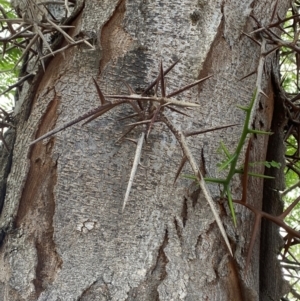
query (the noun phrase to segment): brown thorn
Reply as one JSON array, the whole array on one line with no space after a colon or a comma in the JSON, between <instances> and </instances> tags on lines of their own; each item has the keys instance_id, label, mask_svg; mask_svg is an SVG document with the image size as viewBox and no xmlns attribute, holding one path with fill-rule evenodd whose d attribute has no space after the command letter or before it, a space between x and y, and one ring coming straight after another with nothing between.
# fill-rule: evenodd
<instances>
[{"instance_id":1,"label":"brown thorn","mask_svg":"<svg viewBox=\"0 0 300 301\"><path fill-rule=\"evenodd\" d=\"M124 132L126 133L123 133L121 137L116 140L116 143L123 139L126 135L130 133L136 126L137 125L134 125L132 126L128 129Z\"/></svg>"},{"instance_id":2,"label":"brown thorn","mask_svg":"<svg viewBox=\"0 0 300 301\"><path fill-rule=\"evenodd\" d=\"M127 119L132 118L139 116L139 114L138 113L134 113L134 114L129 115L121 118L117 120L120 121Z\"/></svg>"},{"instance_id":3,"label":"brown thorn","mask_svg":"<svg viewBox=\"0 0 300 301\"><path fill-rule=\"evenodd\" d=\"M125 81L123 79L122 81L125 85L127 88L130 95L132 95L136 94L132 87Z\"/></svg>"},{"instance_id":4,"label":"brown thorn","mask_svg":"<svg viewBox=\"0 0 300 301\"><path fill-rule=\"evenodd\" d=\"M257 71L256 70L251 72L250 73L238 80L239 81L241 81L246 78L254 74L256 74Z\"/></svg>"},{"instance_id":5,"label":"brown thorn","mask_svg":"<svg viewBox=\"0 0 300 301\"><path fill-rule=\"evenodd\" d=\"M258 45L261 46L261 43L259 42L250 35L244 32L242 32L242 33L254 42Z\"/></svg>"},{"instance_id":6,"label":"brown thorn","mask_svg":"<svg viewBox=\"0 0 300 301\"><path fill-rule=\"evenodd\" d=\"M146 124L151 123L151 120L144 120L142 121L141 121L133 123L132 123L125 126L134 126Z\"/></svg>"},{"instance_id":7,"label":"brown thorn","mask_svg":"<svg viewBox=\"0 0 300 301\"><path fill-rule=\"evenodd\" d=\"M268 100L269 97L261 90L258 92L260 93L266 97Z\"/></svg>"},{"instance_id":8,"label":"brown thorn","mask_svg":"<svg viewBox=\"0 0 300 301\"><path fill-rule=\"evenodd\" d=\"M160 97L151 96L149 97L143 97L139 95L106 95L106 98L112 98L117 99L142 101L157 102L161 104L168 103L170 104L168 105L173 105L183 107L200 107L200 105L195 103L188 102L182 101L176 100L178 99L173 99L165 97L166 98Z\"/></svg>"},{"instance_id":9,"label":"brown thorn","mask_svg":"<svg viewBox=\"0 0 300 301\"><path fill-rule=\"evenodd\" d=\"M180 163L178 170L177 170L173 184L174 186L184 166L187 161L187 157L185 156L183 156Z\"/></svg>"},{"instance_id":10,"label":"brown thorn","mask_svg":"<svg viewBox=\"0 0 300 301\"><path fill-rule=\"evenodd\" d=\"M75 119L62 125L59 127L52 130L38 138L33 141L29 144L30 146L53 135L75 124L93 115L98 113L99 111L103 111L105 108L105 106L111 106L111 104L105 104L107 105L97 107L89 111Z\"/></svg>"},{"instance_id":11,"label":"brown thorn","mask_svg":"<svg viewBox=\"0 0 300 301\"><path fill-rule=\"evenodd\" d=\"M90 118L81 125L83 126L89 123L95 119L101 116L113 108L114 106L112 107L104 108L104 109L95 114Z\"/></svg>"},{"instance_id":12,"label":"brown thorn","mask_svg":"<svg viewBox=\"0 0 300 301\"><path fill-rule=\"evenodd\" d=\"M30 49L31 47L35 42L38 38L39 36L37 33L30 41L26 47L20 58L19 58L15 64L15 67L13 68L16 68L18 64L22 61L26 54Z\"/></svg>"},{"instance_id":13,"label":"brown thorn","mask_svg":"<svg viewBox=\"0 0 300 301\"><path fill-rule=\"evenodd\" d=\"M176 138L182 149L183 153L187 158L191 166L205 198L207 201L215 218L217 224L220 230L222 236L232 257L233 255L232 248L231 248L228 237L225 230L222 222L219 215L214 202L212 199L211 195L205 182L202 174L198 167L196 161L191 152L189 146L188 148L187 142L183 133L176 128L174 126L165 115L161 112L160 121L164 122Z\"/></svg>"},{"instance_id":14,"label":"brown thorn","mask_svg":"<svg viewBox=\"0 0 300 301\"><path fill-rule=\"evenodd\" d=\"M48 47L49 52L54 56L53 52L52 51L51 47L41 31L38 26L34 24L34 26L33 24L35 30L38 34L44 43L46 47L47 49Z\"/></svg>"},{"instance_id":15,"label":"brown thorn","mask_svg":"<svg viewBox=\"0 0 300 301\"><path fill-rule=\"evenodd\" d=\"M62 52L63 57L64 55L64 50L68 49L84 42L84 40L79 40L71 44L69 44L57 50L52 52L54 55L58 53ZM44 59L50 56L52 56L52 54L47 54L42 57L39 59Z\"/></svg>"},{"instance_id":16,"label":"brown thorn","mask_svg":"<svg viewBox=\"0 0 300 301\"><path fill-rule=\"evenodd\" d=\"M134 143L137 144L137 140L135 139L127 138L123 139Z\"/></svg>"},{"instance_id":17,"label":"brown thorn","mask_svg":"<svg viewBox=\"0 0 300 301\"><path fill-rule=\"evenodd\" d=\"M132 107L136 113L140 116L141 119L145 118L144 117L142 110L141 111L140 106L136 105L137 104L133 101L131 101L129 100L128 102Z\"/></svg>"},{"instance_id":18,"label":"brown thorn","mask_svg":"<svg viewBox=\"0 0 300 301\"><path fill-rule=\"evenodd\" d=\"M160 75L161 85L161 89L162 97L165 97L166 94L165 87L164 77L163 64L161 60L160 67Z\"/></svg>"},{"instance_id":19,"label":"brown thorn","mask_svg":"<svg viewBox=\"0 0 300 301\"><path fill-rule=\"evenodd\" d=\"M193 83L183 87L182 88L167 95L167 98L174 96L188 89L189 89L194 86L212 77L214 75L210 75L197 81Z\"/></svg>"},{"instance_id":20,"label":"brown thorn","mask_svg":"<svg viewBox=\"0 0 300 301\"><path fill-rule=\"evenodd\" d=\"M300 197L296 198L294 202L289 206L288 207L282 214L277 217L283 220L292 210L299 202L300 201Z\"/></svg>"},{"instance_id":21,"label":"brown thorn","mask_svg":"<svg viewBox=\"0 0 300 301\"><path fill-rule=\"evenodd\" d=\"M270 22L271 21L274 19L276 13L278 2L278 0L277 0L274 6L274 7L272 14Z\"/></svg>"},{"instance_id":22,"label":"brown thorn","mask_svg":"<svg viewBox=\"0 0 300 301\"><path fill-rule=\"evenodd\" d=\"M170 110L180 114L184 115L188 117L192 117L191 116L181 111L174 108L169 105L167 105L167 108L170 109Z\"/></svg>"},{"instance_id":23,"label":"brown thorn","mask_svg":"<svg viewBox=\"0 0 300 301\"><path fill-rule=\"evenodd\" d=\"M156 85L156 83L159 79L159 74L156 79L145 89L141 95L142 96L143 96ZM169 67L164 71L164 75L167 75L174 67L180 60L182 58L180 58L176 61Z\"/></svg>"},{"instance_id":24,"label":"brown thorn","mask_svg":"<svg viewBox=\"0 0 300 301\"><path fill-rule=\"evenodd\" d=\"M161 108L160 104L156 109L154 113L149 126L148 129L146 137L146 139L148 139L150 132L153 126L154 122L156 122L156 118Z\"/></svg>"},{"instance_id":25,"label":"brown thorn","mask_svg":"<svg viewBox=\"0 0 300 301\"><path fill-rule=\"evenodd\" d=\"M101 105L104 105L109 102L105 99L105 98L98 84L94 78L92 77L94 83L99 97Z\"/></svg>"},{"instance_id":26,"label":"brown thorn","mask_svg":"<svg viewBox=\"0 0 300 301\"><path fill-rule=\"evenodd\" d=\"M202 130L189 132L184 132L185 137L187 137L195 135L202 134L208 132L219 130L230 127L232 127L240 124L229 124L231 125L227 125L215 127Z\"/></svg>"},{"instance_id":27,"label":"brown thorn","mask_svg":"<svg viewBox=\"0 0 300 301\"><path fill-rule=\"evenodd\" d=\"M268 51L262 54L266 57L267 56L281 47L281 45L280 45L278 46L277 46Z\"/></svg>"}]
</instances>

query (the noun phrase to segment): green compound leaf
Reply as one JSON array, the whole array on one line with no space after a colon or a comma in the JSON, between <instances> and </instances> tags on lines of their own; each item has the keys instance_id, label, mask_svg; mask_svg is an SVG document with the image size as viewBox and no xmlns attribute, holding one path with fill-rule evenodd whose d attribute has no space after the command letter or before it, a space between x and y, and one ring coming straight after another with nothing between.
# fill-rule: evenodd
<instances>
[{"instance_id":1,"label":"green compound leaf","mask_svg":"<svg viewBox=\"0 0 300 301\"><path fill-rule=\"evenodd\" d=\"M226 193L228 200L228 202L229 206L233 221L235 228L237 225L235 211L234 209L233 202L230 190L228 186L226 188Z\"/></svg>"},{"instance_id":2,"label":"green compound leaf","mask_svg":"<svg viewBox=\"0 0 300 301\"><path fill-rule=\"evenodd\" d=\"M272 167L280 169L279 168L281 167L281 163L277 162L273 160L270 162L268 162Z\"/></svg>"},{"instance_id":3,"label":"green compound leaf","mask_svg":"<svg viewBox=\"0 0 300 301\"><path fill-rule=\"evenodd\" d=\"M275 177L265 175L261 174L251 173L253 172L248 172L248 175L255 177L267 179L275 179Z\"/></svg>"},{"instance_id":4,"label":"green compound leaf","mask_svg":"<svg viewBox=\"0 0 300 301\"><path fill-rule=\"evenodd\" d=\"M196 181L197 179L195 175L189 174L183 174L181 175L183 178L190 179Z\"/></svg>"},{"instance_id":5,"label":"green compound leaf","mask_svg":"<svg viewBox=\"0 0 300 301\"><path fill-rule=\"evenodd\" d=\"M221 141L219 151L220 149L220 153L222 150L228 159L231 157L231 156L228 150L223 142Z\"/></svg>"},{"instance_id":6,"label":"green compound leaf","mask_svg":"<svg viewBox=\"0 0 300 301\"><path fill-rule=\"evenodd\" d=\"M235 160L236 156L236 154L233 155L229 158L230 159L220 165L218 170L219 172L225 169Z\"/></svg>"}]
</instances>

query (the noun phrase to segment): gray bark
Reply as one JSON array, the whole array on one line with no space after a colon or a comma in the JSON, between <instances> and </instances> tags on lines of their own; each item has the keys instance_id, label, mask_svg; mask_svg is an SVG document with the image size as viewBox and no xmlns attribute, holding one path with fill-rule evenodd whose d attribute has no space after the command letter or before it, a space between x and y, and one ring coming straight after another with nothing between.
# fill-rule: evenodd
<instances>
[{"instance_id":1,"label":"gray bark","mask_svg":"<svg viewBox=\"0 0 300 301\"><path fill-rule=\"evenodd\" d=\"M167 78L168 92L205 76L213 74L211 79L181 95L179 99L199 103L201 107L188 112L191 118L170 114L172 121L181 129L192 129L236 122L243 124L244 114L236 105L248 105L254 90L255 75L244 80L238 80L257 68L259 48L241 32L254 29L249 14L253 14L264 24L268 24L276 1L206 1L202 0L168 1L127 1L105 0L96 2L87 0L82 12L73 23L76 27L68 33L74 37L81 33L96 36L96 51L83 46L67 50L64 55L58 54L48 64L45 73L40 73L28 91L22 91L22 109L18 115L18 124L11 171L8 179L6 197L0 219L0 227L6 233L0 252L0 300L215 300L259 300L259 239L257 241L248 272L244 273L246 255L253 222L253 215L245 209L236 206L238 227L234 229L226 202L217 204L235 253L231 259L206 201L191 181L180 178L177 184L173 186L174 177L181 158L181 152L175 138L163 124L156 125L143 149L142 158L143 168L139 168L124 213L122 205L136 146L128 141L115 143L129 121L117 121L131 111L127 105L115 109L85 126L76 125L30 148L29 144L33 139L99 105L99 101L92 79L96 79L105 94L127 93L121 80L125 80L136 90L144 87L156 77L160 60L167 66L181 56L181 60ZM216 176L220 155L217 150L221 140L233 151L241 131L239 126L189 139L191 150L209 177ZM271 56L267 63L263 86L269 99L262 97L253 125L257 129L268 130L271 125L273 102L270 70L274 61ZM265 161L268 136L259 136L254 140L251 161ZM261 207L263 181L250 178L248 202ZM238 176L232 188L236 200L241 197L241 184ZM279 1L278 12L282 18L287 8L286 1ZM220 193L218 186L209 186L216 200ZM137 139L140 133L138 127L130 136ZM255 171L263 174L263 167L259 166ZM191 173L187 165L183 173Z\"/></svg>"}]
</instances>

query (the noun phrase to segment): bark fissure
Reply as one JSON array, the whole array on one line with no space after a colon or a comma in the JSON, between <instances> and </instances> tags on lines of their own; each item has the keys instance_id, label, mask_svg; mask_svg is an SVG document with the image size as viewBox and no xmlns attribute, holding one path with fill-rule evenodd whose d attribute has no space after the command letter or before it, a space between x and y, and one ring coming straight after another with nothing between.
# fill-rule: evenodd
<instances>
[{"instance_id":1,"label":"bark fissure","mask_svg":"<svg viewBox=\"0 0 300 301\"><path fill-rule=\"evenodd\" d=\"M284 130L287 120L283 97L281 97L281 92L278 86L277 74L273 74L272 79L274 94L270 95L272 100L274 97L274 108L272 120L271 130L274 134L269 139L268 149L267 153L266 160L281 163L281 167L278 169L276 168L266 169L266 175L274 177L274 179L264 181L263 201L262 210L275 216L277 216L283 212L283 202L278 191L284 190L285 186L284 179L285 157L284 134ZM283 296L287 287L283 280L282 271L277 257L283 243L283 241L279 233L279 227L270 221L263 219L261 223L261 246L260 251L261 255L260 264L261 262L260 277L260 300L265 301L277 300Z\"/></svg>"},{"instance_id":2,"label":"bark fissure","mask_svg":"<svg viewBox=\"0 0 300 301\"><path fill-rule=\"evenodd\" d=\"M119 57L125 54L132 43L132 39L128 33L122 28L122 22L124 18L126 10L126 0L120 0L116 7L116 8L113 14L107 22L102 28L101 37L102 57L100 63L100 72L101 74L105 67L111 60L114 61Z\"/></svg>"},{"instance_id":3,"label":"bark fissure","mask_svg":"<svg viewBox=\"0 0 300 301\"><path fill-rule=\"evenodd\" d=\"M181 213L182 222L184 227L185 227L187 219L188 219L188 207L187 200L185 197L184 199Z\"/></svg>"},{"instance_id":4,"label":"bark fissure","mask_svg":"<svg viewBox=\"0 0 300 301\"><path fill-rule=\"evenodd\" d=\"M12 163L13 148L15 139L15 130L11 129L5 133L4 138L6 142L10 149L10 152L8 152L3 144L1 145L0 156L0 167L1 165L0 172L0 215L5 201L6 190L7 178L10 172ZM1 244L1 236L0 238L0 246Z\"/></svg>"},{"instance_id":5,"label":"bark fissure","mask_svg":"<svg viewBox=\"0 0 300 301\"><path fill-rule=\"evenodd\" d=\"M111 300L111 296L110 291L108 284L107 284L100 280L97 280L95 281L83 291L82 295L78 298L78 301L82 301L99 300Z\"/></svg>"},{"instance_id":6,"label":"bark fissure","mask_svg":"<svg viewBox=\"0 0 300 301\"><path fill-rule=\"evenodd\" d=\"M179 238L180 243L182 243L182 229L177 220L175 216L174 221L174 223L178 238Z\"/></svg>"},{"instance_id":7,"label":"bark fissure","mask_svg":"<svg viewBox=\"0 0 300 301\"><path fill-rule=\"evenodd\" d=\"M169 238L168 237L168 231L166 228L164 238L160 247L159 247L156 259L156 262L154 266L147 274L144 281L140 283L138 287L131 289L126 300L127 301L136 301L140 300L149 301L160 301L159 296L158 289L159 285L163 282L167 275L166 267L169 261L166 255L164 250L168 243Z\"/></svg>"},{"instance_id":8,"label":"bark fissure","mask_svg":"<svg viewBox=\"0 0 300 301\"><path fill-rule=\"evenodd\" d=\"M33 147L30 153L30 167L26 183L21 198L17 215L15 221L16 228L25 230L35 246L36 250L37 261L35 269L36 275L33 281L35 288L36 297L51 283L54 281L57 272L62 265L62 261L56 251L56 247L53 238L54 229L52 224L55 210L55 193L54 191L57 179L57 162L52 159L53 146L55 138L51 138L46 144L41 144ZM57 118L57 109L59 102L59 97L54 93L54 97L42 119L37 135L53 127Z\"/></svg>"},{"instance_id":9,"label":"bark fissure","mask_svg":"<svg viewBox=\"0 0 300 301\"><path fill-rule=\"evenodd\" d=\"M213 73L213 61L215 49L220 42L221 44L222 40L224 40L223 36L224 30L224 16L223 16L217 30L217 32L208 52L204 61L201 69L199 73L198 78L201 78ZM201 92L201 85L199 85L199 92ZM224 46L226 45L224 42Z\"/></svg>"}]
</instances>

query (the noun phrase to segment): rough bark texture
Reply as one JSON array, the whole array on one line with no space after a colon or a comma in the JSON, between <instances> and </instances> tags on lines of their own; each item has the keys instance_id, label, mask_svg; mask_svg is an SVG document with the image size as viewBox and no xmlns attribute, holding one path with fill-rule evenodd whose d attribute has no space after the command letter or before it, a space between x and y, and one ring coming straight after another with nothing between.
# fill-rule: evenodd
<instances>
[{"instance_id":1,"label":"rough bark texture","mask_svg":"<svg viewBox=\"0 0 300 301\"><path fill-rule=\"evenodd\" d=\"M270 169L266 171L266 174L275 178L274 180L265 180L264 186L263 203L262 207L264 211L276 216L280 215L283 211L283 202L278 191L283 191L285 188L284 174L285 162L284 129L287 121L286 110L283 104L283 97L279 88L278 81L278 70L275 70L273 75L274 99L274 110L271 130L275 133L270 137L268 146L267 161L281 162L281 166L280 170ZM267 220L263 220L261 227L261 237L260 276L260 289L261 293L260 298L261 301L269 301L274 300L288 290L288 284L282 281L282 272L279 261L277 259L279 253L283 245L282 237L280 236L278 226Z\"/></svg>"},{"instance_id":2,"label":"rough bark texture","mask_svg":"<svg viewBox=\"0 0 300 301\"><path fill-rule=\"evenodd\" d=\"M166 300L250 300L259 300L259 239L257 242L247 274L243 271L253 222L252 215L245 208L237 208L238 227L234 229L226 203L220 204L219 208L236 256L230 257L206 201L198 190L187 180L180 179L177 185L173 187L173 179L182 155L175 139L164 125L156 125L148 140L142 155L143 168L139 168L127 206L122 214L122 204L136 146L129 142L115 143L128 121L117 121L131 110L126 104L85 126L77 125L29 149L29 142L57 126L78 116L100 103L91 77L95 77L106 94L127 93L121 79L126 81L135 89L143 88L157 76L160 58L167 66L181 56L181 61L167 77L169 91L212 73L214 78L183 94L180 99L198 103L202 106L189 112L192 118L181 117L174 113L169 116L177 126L187 130L235 122L243 124L244 114L236 105L248 105L254 90L255 76L238 81L257 67L259 52L258 46L241 33L252 31L253 25L249 17L252 12L264 25L269 22L275 1L219 1L191 0L171 1L87 0L83 11L73 23L75 27L69 34L73 36L88 32L97 37L96 51L92 51L83 46L66 50L65 57L58 55L50 61L44 74L40 74L31 90L23 91L23 104L20 112L12 168L8 181L5 201L0 220L0 226L6 233L0 252L0 299L5 300ZM210 133L188 140L193 152L209 176L216 176L216 163L221 160L217 150L221 140L232 150L238 139L242 127L236 127L218 132ZM257 129L270 130L273 107L273 97L261 99L253 126ZM251 153L251 161L265 161L268 136L260 136L255 139ZM263 181L250 178L248 201L261 208ZM266 94L273 96L270 75L271 58L267 63L264 85ZM242 193L238 177L232 188L235 199ZM278 13L283 18L287 6L286 1L279 1ZM218 187L210 186L214 198L219 195ZM139 137L138 128L131 137ZM264 172L259 166L255 172Z\"/></svg>"}]
</instances>

